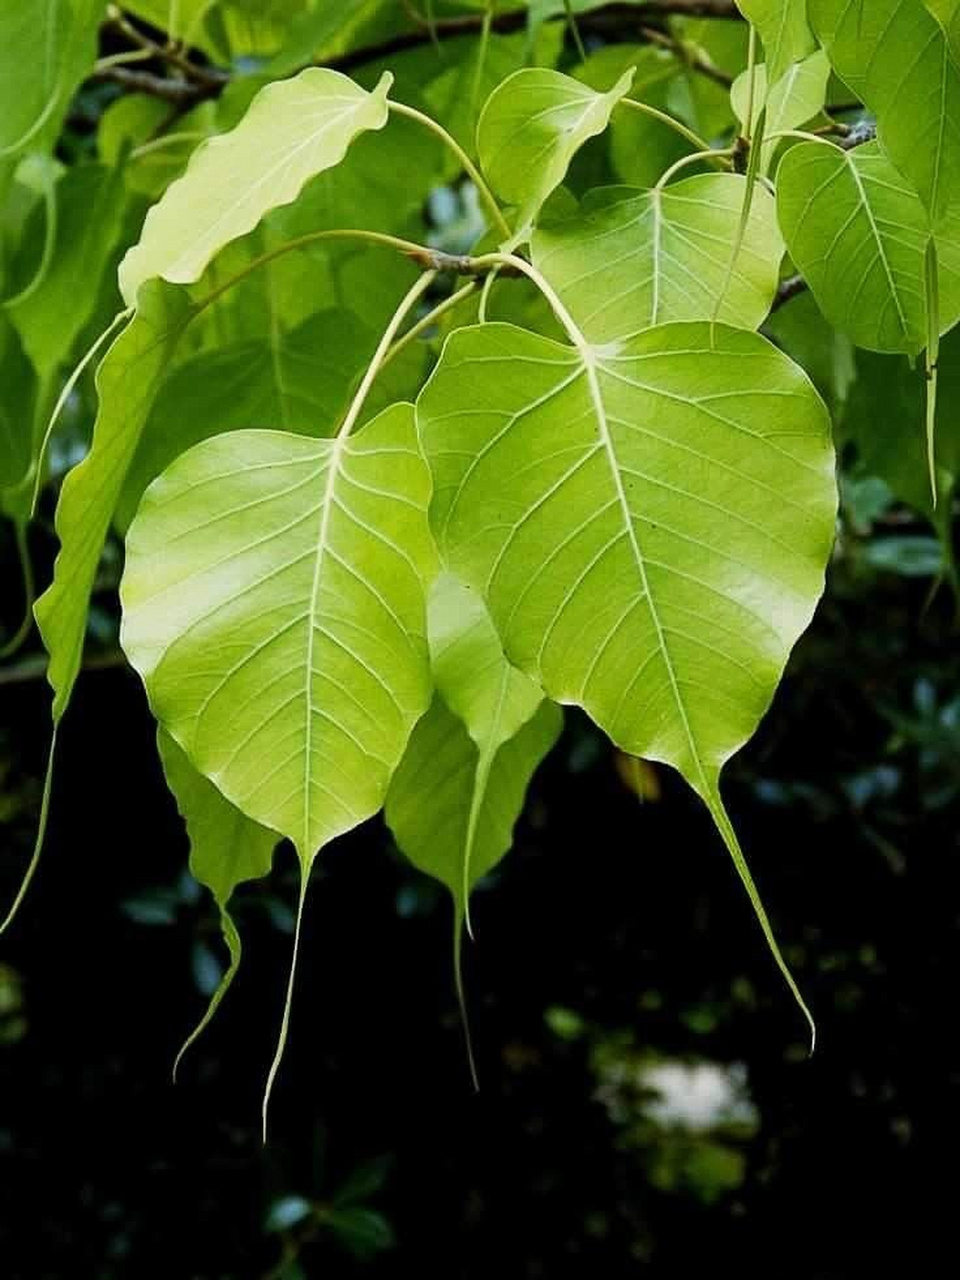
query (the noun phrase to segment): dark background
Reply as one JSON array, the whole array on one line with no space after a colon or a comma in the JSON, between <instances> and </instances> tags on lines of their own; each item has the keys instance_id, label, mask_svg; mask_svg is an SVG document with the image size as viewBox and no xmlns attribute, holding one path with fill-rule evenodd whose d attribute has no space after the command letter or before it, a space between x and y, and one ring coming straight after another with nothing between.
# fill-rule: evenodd
<instances>
[{"instance_id":1,"label":"dark background","mask_svg":"<svg viewBox=\"0 0 960 1280\"><path fill-rule=\"evenodd\" d=\"M403 862L378 821L324 852L313 877L290 1043L274 1099L269 1146L259 1144L259 1098L279 1021L296 888L294 855L281 848L270 884L241 891L237 914L246 949L239 980L172 1087L169 1067L223 959L212 903L186 877L187 842L161 777L139 683L121 668L85 673L61 738L48 849L30 897L0 950L0 1252L7 1277L488 1277L678 1277L733 1267L742 1275L834 1279L916 1267L951 1242L960 1068L956 1037L960 727L954 604L945 590L929 602L929 579L872 571L856 542L842 541L824 603L755 742L728 769L726 794L777 931L819 1022L819 1048L808 1060L804 1025L767 953L740 885L703 811L673 776L659 772L660 798L639 803L607 743L576 714L536 779L513 853L474 901L478 943L467 950L468 979L482 1090L471 1091L452 988L448 905L439 892ZM29 855L48 734L48 691L22 675L0 682L0 889L9 901ZM665 1106L650 1070L692 1067L736 1096L714 1115L691 1123L682 1099Z\"/></svg>"}]
</instances>

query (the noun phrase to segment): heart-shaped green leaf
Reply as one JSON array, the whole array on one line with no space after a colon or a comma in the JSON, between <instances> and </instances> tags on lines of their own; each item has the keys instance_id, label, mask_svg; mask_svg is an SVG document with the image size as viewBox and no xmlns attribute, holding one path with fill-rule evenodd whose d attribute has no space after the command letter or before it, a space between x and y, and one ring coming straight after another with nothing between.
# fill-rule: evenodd
<instances>
[{"instance_id":1,"label":"heart-shaped green leaf","mask_svg":"<svg viewBox=\"0 0 960 1280\"><path fill-rule=\"evenodd\" d=\"M822 590L836 512L833 452L827 411L803 372L759 335L705 323L659 326L612 347L566 346L504 324L455 331L418 402L418 421L436 485L431 517L442 554L455 572L484 595L508 657L557 701L581 705L624 751L674 765L705 800L736 863L779 964L790 980L720 798L719 775L724 762L752 735L773 694L791 648L809 621Z\"/></svg>"},{"instance_id":2,"label":"heart-shaped green leaf","mask_svg":"<svg viewBox=\"0 0 960 1280\"><path fill-rule=\"evenodd\" d=\"M257 94L242 121L231 132L208 139L194 152L184 175L173 183L147 215L139 243L129 250L119 267L120 288L128 305L134 305L142 282L158 276L177 284L198 281L206 266L223 246L251 231L269 210L294 201L309 178L340 163L351 143L361 132L383 128L388 118L387 97L392 78L386 73L371 94L340 73L324 68L308 68L292 79L270 83Z\"/></svg>"},{"instance_id":3,"label":"heart-shaped green leaf","mask_svg":"<svg viewBox=\"0 0 960 1280\"><path fill-rule=\"evenodd\" d=\"M417 446L412 407L397 404L355 436L316 441L274 431L239 431L204 441L180 457L148 490L127 537L127 561L121 589L123 648L145 682L154 713L196 766L244 814L292 839L306 869L322 846L378 811L414 724L429 704L430 684L425 633L424 582L430 579L435 555L425 517L430 478Z\"/></svg>"},{"instance_id":4,"label":"heart-shaped green leaf","mask_svg":"<svg viewBox=\"0 0 960 1280\"><path fill-rule=\"evenodd\" d=\"M629 92L634 70L628 70L608 93L600 93L552 69L525 68L506 78L487 99L477 126L477 149L485 176L502 200L518 208L516 241L526 240L539 212L549 195L560 185L576 152L587 140L603 132L617 103Z\"/></svg>"},{"instance_id":5,"label":"heart-shaped green leaf","mask_svg":"<svg viewBox=\"0 0 960 1280\"><path fill-rule=\"evenodd\" d=\"M533 259L592 343L614 341L662 322L711 318L728 274L729 250L741 217L745 178L731 174L706 174L688 178L662 189L638 191L627 188L611 188L590 193L575 218L538 230L532 240ZM738 326L755 329L765 319L776 292L783 249L773 197L763 188L755 190L744 244L724 295L719 319Z\"/></svg>"},{"instance_id":6,"label":"heart-shaped green leaf","mask_svg":"<svg viewBox=\"0 0 960 1280\"><path fill-rule=\"evenodd\" d=\"M804 142L790 148L779 167L777 179L777 208L790 256L811 287L827 320L861 347L882 352L918 353L927 343L927 315L924 280L926 246L931 234L928 215L917 195L876 143L845 151L829 143ZM960 317L960 224L951 233L945 224L939 243L941 329L947 331ZM951 216L949 226L960 222Z\"/></svg>"}]
</instances>

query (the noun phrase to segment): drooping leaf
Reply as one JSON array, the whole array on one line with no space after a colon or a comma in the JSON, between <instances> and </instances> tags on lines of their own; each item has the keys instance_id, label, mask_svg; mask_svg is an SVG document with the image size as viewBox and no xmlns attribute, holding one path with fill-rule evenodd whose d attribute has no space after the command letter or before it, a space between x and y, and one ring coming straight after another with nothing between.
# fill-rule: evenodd
<instances>
[{"instance_id":1,"label":"drooping leaf","mask_svg":"<svg viewBox=\"0 0 960 1280\"><path fill-rule=\"evenodd\" d=\"M556 290L591 343L611 342L662 322L711 318L728 273L729 248L740 218L745 179L735 174L704 174L685 179L662 189L644 191L616 188L591 192L575 218L536 230L532 243L534 263ZM777 288L783 245L777 223L774 199L761 187L755 193L745 239L721 307L720 320L746 328L757 328L768 312Z\"/></svg>"},{"instance_id":2,"label":"drooping leaf","mask_svg":"<svg viewBox=\"0 0 960 1280\"><path fill-rule=\"evenodd\" d=\"M157 741L165 777L186 827L190 842L190 869L193 876L211 891L219 911L222 931L231 962L212 995L203 1017L184 1045L178 1058L210 1022L239 969L242 953L240 936L228 909L229 900L235 888L245 881L259 879L268 874L278 837L276 833L252 821L222 796L215 786L194 768L172 737L160 728Z\"/></svg>"},{"instance_id":3,"label":"drooping leaf","mask_svg":"<svg viewBox=\"0 0 960 1280\"><path fill-rule=\"evenodd\" d=\"M875 351L917 354L927 343L927 316L924 289L924 257L931 232L929 219L920 199L875 142L846 151L826 142L802 142L790 149L779 166L777 181L777 209L790 256L812 289L827 319L860 346ZM946 331L960 318L960 217L950 215L939 238L941 328Z\"/></svg>"},{"instance_id":4,"label":"drooping leaf","mask_svg":"<svg viewBox=\"0 0 960 1280\"><path fill-rule=\"evenodd\" d=\"M880 139L891 160L915 188L938 226L952 204L960 201L960 70L951 58L945 34L921 0L808 0L808 14L837 74L877 117Z\"/></svg>"},{"instance_id":5,"label":"drooping leaf","mask_svg":"<svg viewBox=\"0 0 960 1280\"><path fill-rule=\"evenodd\" d=\"M587 140L603 132L617 103L629 92L633 70L626 72L609 92L601 94L552 69L527 68L519 71L502 82L489 97L481 114L477 131L477 148L484 174L497 194L506 202L517 207L517 239L525 239L546 199L561 184L574 155Z\"/></svg>"},{"instance_id":6,"label":"drooping leaf","mask_svg":"<svg viewBox=\"0 0 960 1280\"><path fill-rule=\"evenodd\" d=\"M52 584L36 604L35 614L50 660L47 676L54 690L53 719L59 720L67 706L80 665L90 595L99 560L129 466L135 454L141 433L174 349L195 309L183 291L156 281L143 289L138 311L110 347L97 372L99 407L90 453L65 479L57 507L56 528L61 543Z\"/></svg>"},{"instance_id":7,"label":"drooping leaf","mask_svg":"<svg viewBox=\"0 0 960 1280\"><path fill-rule=\"evenodd\" d=\"M418 450L411 407L398 404L354 436L315 441L275 431L239 431L204 441L183 455L149 488L127 536L127 561L121 589L123 648L146 684L153 711L200 771L247 816L291 838L307 871L320 847L378 811L413 726L428 704L430 685L425 633L424 583L432 576L433 551L425 515L430 479Z\"/></svg>"},{"instance_id":8,"label":"drooping leaf","mask_svg":"<svg viewBox=\"0 0 960 1280\"><path fill-rule=\"evenodd\" d=\"M348 404L350 391L373 351L375 339L370 329L349 311L324 310L289 333L275 331L264 340L252 339L203 352L176 367L159 391L126 478L117 509L117 525L123 530L129 525L147 485L188 448L208 437L227 431L280 424L284 430L312 436L328 435L335 429Z\"/></svg>"},{"instance_id":9,"label":"drooping leaf","mask_svg":"<svg viewBox=\"0 0 960 1280\"><path fill-rule=\"evenodd\" d=\"M543 692L533 681L506 661L498 635L481 596L450 573L443 573L435 582L428 604L428 621L432 668L436 686L450 708L462 721L478 748L494 751L531 718L543 699Z\"/></svg>"},{"instance_id":10,"label":"drooping leaf","mask_svg":"<svg viewBox=\"0 0 960 1280\"><path fill-rule=\"evenodd\" d=\"M417 868L445 884L454 898L459 921L465 909L464 896L465 851L469 850L468 881L470 889L502 859L513 844L513 830L520 815L531 777L558 737L563 717L557 705L542 701L532 717L492 755L482 790L478 790L477 780L480 752L460 719L450 711L442 697L437 693L426 715L418 722L386 797L385 818L401 850Z\"/></svg>"},{"instance_id":11,"label":"drooping leaf","mask_svg":"<svg viewBox=\"0 0 960 1280\"><path fill-rule=\"evenodd\" d=\"M100 165L80 165L67 170L56 186L57 213L56 232L49 267L34 287L27 289L20 301L8 306L8 312L41 379L45 382L70 355L95 306L101 278L120 234L124 209L119 172ZM37 234L31 237L29 226L24 241L24 256L32 273L42 237Z\"/></svg>"},{"instance_id":12,"label":"drooping leaf","mask_svg":"<svg viewBox=\"0 0 960 1280\"><path fill-rule=\"evenodd\" d=\"M193 283L223 246L251 231L269 210L293 201L311 177L338 164L358 133L382 128L388 116L386 97L391 81L387 74L370 94L336 71L310 67L292 79L267 85L252 102L247 114L233 131L208 140L195 151L183 176L171 185L147 215L139 243L129 250L120 267L120 287L128 305L134 305L142 282L157 276L175 283Z\"/></svg>"},{"instance_id":13,"label":"drooping leaf","mask_svg":"<svg viewBox=\"0 0 960 1280\"><path fill-rule=\"evenodd\" d=\"M442 554L453 571L483 594L509 658L558 702L581 705L625 752L674 765L708 805L747 889L774 955L796 994L720 799L719 776L724 762L750 737L772 696L791 648L811 618L822 588L837 510L830 426L824 406L801 370L758 335L717 325L699 324L672 324L651 329L613 347L566 346L501 324L475 327L453 333L418 403L418 423L435 481L431 518Z\"/></svg>"},{"instance_id":14,"label":"drooping leaf","mask_svg":"<svg viewBox=\"0 0 960 1280\"><path fill-rule=\"evenodd\" d=\"M775 85L785 75L792 65L804 59L816 50L816 39L807 21L806 0L737 0L737 7L756 30L762 42L771 85Z\"/></svg>"}]
</instances>

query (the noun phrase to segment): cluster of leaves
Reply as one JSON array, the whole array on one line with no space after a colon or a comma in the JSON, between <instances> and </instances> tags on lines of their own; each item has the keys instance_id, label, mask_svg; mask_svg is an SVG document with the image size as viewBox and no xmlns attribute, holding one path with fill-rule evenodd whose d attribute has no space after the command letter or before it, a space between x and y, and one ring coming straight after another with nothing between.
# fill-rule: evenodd
<instances>
[{"instance_id":1,"label":"cluster of leaves","mask_svg":"<svg viewBox=\"0 0 960 1280\"><path fill-rule=\"evenodd\" d=\"M56 468L52 444L96 360L96 420L88 452L62 483L55 515L60 554L34 615L48 654L55 734L81 669L92 592L112 530L124 539L121 646L146 685L165 773L191 835L191 868L216 898L232 963L200 1027L212 1016L240 961L240 938L227 910L235 886L267 874L279 838L293 842L302 866L300 912L317 852L382 809L401 850L451 890L458 952L471 887L507 852L530 778L561 732L560 705L580 706L624 753L676 767L705 803L747 889L773 954L797 997L719 793L722 766L751 737L820 598L837 522L834 441L934 523L951 576L950 519L958 446L938 424L952 397L935 393L960 314L960 37L957 5L940 0L822 0L658 5L660 25L647 27L646 6L451 1L422 14L408 4L141 0L122 12L92 0L29 1L0 16L0 181L6 305L0 323L0 503L22 542ZM96 114L95 155L66 166L54 148L67 115L101 81L122 88ZM446 192L463 215L431 227L430 205ZM287 999L271 1084L286 1039L300 918Z\"/></svg>"}]
</instances>

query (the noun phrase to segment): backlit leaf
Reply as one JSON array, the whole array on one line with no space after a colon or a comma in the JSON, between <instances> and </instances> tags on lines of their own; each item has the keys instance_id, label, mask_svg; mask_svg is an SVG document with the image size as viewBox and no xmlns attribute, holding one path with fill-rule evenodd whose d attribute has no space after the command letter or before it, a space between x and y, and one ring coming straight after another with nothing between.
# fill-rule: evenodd
<instances>
[{"instance_id":1,"label":"backlit leaf","mask_svg":"<svg viewBox=\"0 0 960 1280\"><path fill-rule=\"evenodd\" d=\"M52 584L36 604L35 614L50 660L47 676L55 692L53 715L57 721L67 706L80 665L90 594L104 544L126 476L154 398L180 337L194 310L184 292L158 282L143 290L138 311L107 352L96 374L99 408L89 455L66 477L57 507L56 530L61 543Z\"/></svg>"},{"instance_id":2,"label":"backlit leaf","mask_svg":"<svg viewBox=\"0 0 960 1280\"><path fill-rule=\"evenodd\" d=\"M267 85L254 99L245 117L231 132L209 139L193 153L185 174L172 184L147 215L139 243L129 250L120 267L120 288L129 306L135 303L142 282L157 276L177 284L197 281L208 263L224 245L252 230L269 210L293 201L311 177L340 163L355 136L367 130L382 128L387 119L386 97L391 79L385 74L374 92L369 94L346 77L330 69L308 68L292 79Z\"/></svg>"},{"instance_id":3,"label":"backlit leaf","mask_svg":"<svg viewBox=\"0 0 960 1280\"><path fill-rule=\"evenodd\" d=\"M612 89L603 95L552 69L525 68L503 81L488 98L480 117L477 133L478 152L484 173L498 195L508 204L517 206L517 238L526 238L538 213L550 194L560 185L576 152L587 140L603 132L617 103L629 92L633 71L623 74Z\"/></svg>"},{"instance_id":4,"label":"backlit leaf","mask_svg":"<svg viewBox=\"0 0 960 1280\"><path fill-rule=\"evenodd\" d=\"M700 323L656 327L612 347L571 347L500 324L455 331L417 405L421 435L435 479L431 516L441 552L452 570L484 595L508 657L558 702L581 705L625 752L675 765L706 802L746 885L773 952L791 985L719 794L722 764L752 735L773 694L792 646L808 623L822 591L836 508L830 423L822 403L803 373L760 336L726 327Z\"/></svg>"},{"instance_id":5,"label":"backlit leaf","mask_svg":"<svg viewBox=\"0 0 960 1280\"><path fill-rule=\"evenodd\" d=\"M590 193L575 218L537 230L532 241L534 263L556 289L587 338L596 343L610 342L662 322L710 318L727 276L730 246L740 220L745 178L731 174L706 174L684 179L661 190L637 191L627 188L611 188ZM747 328L756 328L766 316L776 292L783 249L773 197L759 186L754 196L745 239L721 307L720 320Z\"/></svg>"},{"instance_id":6,"label":"backlit leaf","mask_svg":"<svg viewBox=\"0 0 960 1280\"><path fill-rule=\"evenodd\" d=\"M424 594L434 557L425 515L430 479L417 447L411 407L398 404L354 436L316 441L274 431L238 431L204 441L180 457L148 490L127 536L127 562L121 590L124 650L144 679L154 713L200 771L245 814L293 840L306 868L322 845L377 812L414 724L429 703Z\"/></svg>"}]
</instances>

